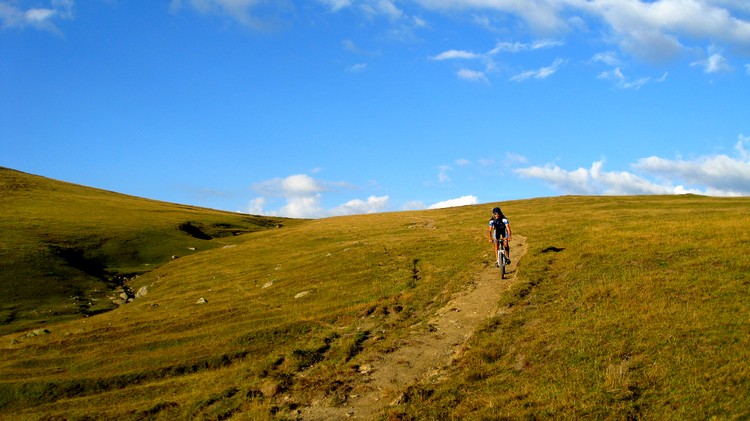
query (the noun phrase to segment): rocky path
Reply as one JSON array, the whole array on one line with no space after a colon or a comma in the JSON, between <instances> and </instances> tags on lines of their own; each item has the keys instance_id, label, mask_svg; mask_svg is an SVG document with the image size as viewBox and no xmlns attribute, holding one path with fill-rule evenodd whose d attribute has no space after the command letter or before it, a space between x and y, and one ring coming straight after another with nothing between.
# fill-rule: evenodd
<instances>
[{"instance_id":1,"label":"rocky path","mask_svg":"<svg viewBox=\"0 0 750 421\"><path fill-rule=\"evenodd\" d=\"M307 420L373 419L390 405L396 404L409 386L438 379L445 368L463 352L465 344L482 321L494 315L498 310L497 303L515 279L518 263L527 250L526 237L515 236L511 244L511 263L505 280L500 280L499 268L491 266L478 273L470 287L454 296L448 304L439 310L429 322L430 329L421 329L392 352L378 357L360 366L361 373L368 377L367 381L354 387L345 406L335 407L314 404L299 410L299 419Z\"/></svg>"}]
</instances>

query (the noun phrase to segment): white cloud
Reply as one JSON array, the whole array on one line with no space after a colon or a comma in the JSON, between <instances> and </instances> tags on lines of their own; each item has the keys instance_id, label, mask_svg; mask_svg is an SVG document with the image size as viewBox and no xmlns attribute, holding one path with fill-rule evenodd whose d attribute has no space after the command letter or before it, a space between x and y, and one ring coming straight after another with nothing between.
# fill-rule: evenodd
<instances>
[{"instance_id":1,"label":"white cloud","mask_svg":"<svg viewBox=\"0 0 750 421\"><path fill-rule=\"evenodd\" d=\"M347 72L352 73L359 73L365 71L367 67L367 63L360 63L347 67L346 70Z\"/></svg>"},{"instance_id":2,"label":"white cloud","mask_svg":"<svg viewBox=\"0 0 750 421\"><path fill-rule=\"evenodd\" d=\"M599 74L598 78L606 80L610 80L616 82L616 86L621 89L639 89L649 81L649 78L645 77L640 78L635 80L630 80L624 75L619 67L610 71L606 71Z\"/></svg>"},{"instance_id":3,"label":"white cloud","mask_svg":"<svg viewBox=\"0 0 750 421\"><path fill-rule=\"evenodd\" d=\"M399 42L410 43L418 40L417 31L424 28L429 27L428 22L419 16L411 15L407 13L396 4L400 2L392 0L360 0L351 2L351 9L358 12L368 20L372 20L383 17L389 21L390 27L383 32L382 37Z\"/></svg>"},{"instance_id":4,"label":"white cloud","mask_svg":"<svg viewBox=\"0 0 750 421\"><path fill-rule=\"evenodd\" d=\"M285 205L278 211L278 215L295 218L314 218L318 217L322 214L321 201L322 198L320 194L314 194L316 195L288 197Z\"/></svg>"},{"instance_id":5,"label":"white cloud","mask_svg":"<svg viewBox=\"0 0 750 421\"><path fill-rule=\"evenodd\" d=\"M709 73L730 72L732 68L727 59L720 54L716 53L703 60L701 60L691 63L691 66L699 66L703 67L705 73Z\"/></svg>"},{"instance_id":6,"label":"white cloud","mask_svg":"<svg viewBox=\"0 0 750 421\"><path fill-rule=\"evenodd\" d=\"M525 164L529 161L528 160L525 156L511 152L506 152L505 155L506 161L512 164L518 163L521 164Z\"/></svg>"},{"instance_id":7,"label":"white cloud","mask_svg":"<svg viewBox=\"0 0 750 421\"><path fill-rule=\"evenodd\" d=\"M613 68L617 68L621 65L621 61L618 57L616 53L611 51L606 51L608 52L603 52L595 54L591 61L595 63L601 62Z\"/></svg>"},{"instance_id":8,"label":"white cloud","mask_svg":"<svg viewBox=\"0 0 750 421\"><path fill-rule=\"evenodd\" d=\"M47 20L55 14L54 10L50 9L30 9L25 13L25 17L27 21L33 24L42 22Z\"/></svg>"},{"instance_id":9,"label":"white cloud","mask_svg":"<svg viewBox=\"0 0 750 421\"><path fill-rule=\"evenodd\" d=\"M459 50L449 50L441 53L434 57L433 56L433 60L439 61L457 59L477 59L482 57L482 55L467 51Z\"/></svg>"},{"instance_id":10,"label":"white cloud","mask_svg":"<svg viewBox=\"0 0 750 421\"><path fill-rule=\"evenodd\" d=\"M596 195L631 195L654 194L672 194L683 193L687 191L681 186L659 185L651 182L644 178L628 172L607 172L602 170L603 162L598 160L592 164L591 168L581 168L571 171L565 170L554 164L549 164L542 167L536 166L514 170L522 177L540 179L567 194Z\"/></svg>"},{"instance_id":11,"label":"white cloud","mask_svg":"<svg viewBox=\"0 0 750 421\"><path fill-rule=\"evenodd\" d=\"M68 20L73 18L73 9L74 5L73 0L51 0L48 7L29 8L25 9L18 6L18 2L0 2L0 28L4 29L9 28L16 28L20 29L29 27L50 32L57 34L61 33L55 22L61 20Z\"/></svg>"},{"instance_id":12,"label":"white cloud","mask_svg":"<svg viewBox=\"0 0 750 421\"><path fill-rule=\"evenodd\" d=\"M472 22L478 26L485 29L490 31L494 31L496 30L492 24L492 23L488 16L484 15L476 15L476 14L472 16Z\"/></svg>"},{"instance_id":13,"label":"white cloud","mask_svg":"<svg viewBox=\"0 0 750 421\"><path fill-rule=\"evenodd\" d=\"M596 0L437 0L418 0L419 4L428 9L446 11L478 10L520 16L535 33L563 33L574 28L580 28L582 19L599 19L610 33L612 38L625 50L635 55L655 60L676 54L684 49L680 39L705 39L720 40L746 47L750 44L750 23L746 19L748 12L748 3L740 0Z\"/></svg>"},{"instance_id":14,"label":"white cloud","mask_svg":"<svg viewBox=\"0 0 750 421\"><path fill-rule=\"evenodd\" d=\"M750 150L749 152L745 145L750 146L750 138L740 134L738 137L738 141L735 147L741 160L746 162L750 162Z\"/></svg>"},{"instance_id":15,"label":"white cloud","mask_svg":"<svg viewBox=\"0 0 750 421\"><path fill-rule=\"evenodd\" d=\"M520 0L417 0L418 4L427 9L456 14L471 11L474 16L473 21L482 28L490 27L491 18L495 12L506 21L508 16L519 17L528 24L532 34L557 36L575 34L598 38L591 42L616 45L621 53L652 63L664 63L712 44L719 48L746 53L750 51L750 3L741 0ZM487 59L499 53L514 53L562 45L562 41L548 38L534 43L516 42L500 42L490 52L478 54L460 49L446 50L444 58ZM725 55L711 53L709 58L700 62L708 74L727 70L731 68ZM613 67L623 67L623 60L617 53L610 51L596 55L592 60ZM530 71L516 76L516 80L524 80L540 74ZM628 86L637 87L643 80L639 79ZM529 33L521 30L523 37Z\"/></svg>"},{"instance_id":16,"label":"white cloud","mask_svg":"<svg viewBox=\"0 0 750 421\"><path fill-rule=\"evenodd\" d=\"M679 159L669 159L653 156L638 160L632 167L636 172L618 171L605 171L603 161L594 162L590 168L579 168L575 170L565 170L554 164L517 169L516 173L522 177L539 179L568 194L607 195L669 194L695 193L716 196L741 196L750 195L750 154L747 149L750 145L750 138L740 135L736 145L737 157L722 155L703 156L691 160Z\"/></svg>"},{"instance_id":17,"label":"white cloud","mask_svg":"<svg viewBox=\"0 0 750 421\"><path fill-rule=\"evenodd\" d=\"M545 38L532 43L514 42L500 42L489 54L524 51L561 45L561 41L544 37L558 37L578 33L602 38L596 41L617 45L622 52L653 62L662 62L708 44L720 43L733 49L748 51L750 47L750 26L748 2L743 0L459 0L421 0L407 1L385 0L318 0L317 3L336 13L346 9L356 11L367 18L382 17L389 19L394 26L390 32L392 37L404 40L414 40L414 29L429 27L428 22L418 14L424 12L440 12L449 17L468 14L472 22L483 28L493 28L491 23L495 18L505 23L505 31L512 30L526 37L530 35ZM293 0L171 0L171 10L177 10L186 5L199 12L226 15L245 25L262 26L267 19L259 14L271 10L294 10ZM507 28L509 17L517 17L526 26Z\"/></svg>"},{"instance_id":18,"label":"white cloud","mask_svg":"<svg viewBox=\"0 0 750 421\"><path fill-rule=\"evenodd\" d=\"M365 199L353 199L329 209L325 209L322 205L324 193L331 190L327 186L332 185L337 187L346 183L333 183L323 182L303 174L299 174L283 178L277 178L255 184L254 189L263 195L250 200L246 209L246 213L261 215L271 215L298 218L314 218L373 213L388 211L390 206L390 199L388 195L378 196L372 195ZM434 209L477 204L478 200L476 196L470 195L438 202L426 207L422 201L411 201L404 203L401 209L406 210ZM271 197L281 198L285 201L284 205L275 210L266 209L270 202L266 196ZM442 165L440 171L446 171L451 168Z\"/></svg>"},{"instance_id":19,"label":"white cloud","mask_svg":"<svg viewBox=\"0 0 750 421\"><path fill-rule=\"evenodd\" d=\"M453 199L451 199L435 203L429 206L428 209L436 209L477 204L478 202L478 198L472 195L468 195Z\"/></svg>"},{"instance_id":20,"label":"white cloud","mask_svg":"<svg viewBox=\"0 0 750 421\"><path fill-rule=\"evenodd\" d=\"M393 20L397 20L405 15L403 11L396 6L392 0L378 0L374 1L364 1L358 3L359 9L369 16L386 16Z\"/></svg>"},{"instance_id":21,"label":"white cloud","mask_svg":"<svg viewBox=\"0 0 750 421\"><path fill-rule=\"evenodd\" d=\"M248 205L247 209L247 213L254 215L259 215L264 214L264 208L266 204L266 199L262 197L251 199Z\"/></svg>"},{"instance_id":22,"label":"white cloud","mask_svg":"<svg viewBox=\"0 0 750 421\"><path fill-rule=\"evenodd\" d=\"M305 174L298 174L282 178L277 178L255 184L253 188L264 196L281 197L285 199L286 203L280 210L273 212L265 212L262 207L267 203L265 197L254 198L250 203L251 213L262 214L268 214L300 218L318 217L322 212L321 204L322 192L326 190L320 182Z\"/></svg>"},{"instance_id":23,"label":"white cloud","mask_svg":"<svg viewBox=\"0 0 750 421\"><path fill-rule=\"evenodd\" d=\"M738 6L727 1L721 2L701 0L617 1L599 1L587 2L570 0L569 4L602 19L623 50L650 61L659 62L681 53L687 48L681 42L695 39L718 40L745 47L750 46L750 22L737 17L740 13L734 13Z\"/></svg>"},{"instance_id":24,"label":"white cloud","mask_svg":"<svg viewBox=\"0 0 750 421\"><path fill-rule=\"evenodd\" d=\"M324 190L320 184L313 178L304 174L297 175L293 175L279 181L279 186L286 196L303 196L320 192Z\"/></svg>"},{"instance_id":25,"label":"white cloud","mask_svg":"<svg viewBox=\"0 0 750 421\"><path fill-rule=\"evenodd\" d=\"M489 61L492 57L504 52L515 53L559 46L563 44L561 41L544 39L528 43L514 42L500 42L492 49L485 53L475 53L470 51L453 49L445 51L431 58L436 61L453 60L457 59L468 60L480 60Z\"/></svg>"},{"instance_id":26,"label":"white cloud","mask_svg":"<svg viewBox=\"0 0 750 421\"><path fill-rule=\"evenodd\" d=\"M714 155L691 160L685 160L681 159L671 160L653 156L639 160L633 167L637 169L654 175L664 179L670 179L683 180L688 183L705 186L706 193L719 196L731 196L750 195L750 162L732 158L725 155Z\"/></svg>"},{"instance_id":27,"label":"white cloud","mask_svg":"<svg viewBox=\"0 0 750 421\"><path fill-rule=\"evenodd\" d=\"M435 10L445 12L462 12L466 10L476 10L516 15L523 19L536 33L555 33L563 31L567 26L565 20L558 14L564 5L563 1L537 0L417 0L417 3L429 10Z\"/></svg>"},{"instance_id":28,"label":"white cloud","mask_svg":"<svg viewBox=\"0 0 750 421\"><path fill-rule=\"evenodd\" d=\"M371 196L366 200L354 199L343 204L326 212L328 215L339 216L344 215L363 214L381 212L387 209L389 204L389 196Z\"/></svg>"},{"instance_id":29,"label":"white cloud","mask_svg":"<svg viewBox=\"0 0 750 421\"><path fill-rule=\"evenodd\" d=\"M398 1L390 0L317 0L322 4L328 6L331 11L336 12L348 8L357 11L363 15L369 20L380 17L384 17L388 19L392 25L391 29L386 30L385 34L388 38L402 42L410 42L416 39L415 31L429 26L428 22L420 16L407 14L404 10L397 5Z\"/></svg>"},{"instance_id":30,"label":"white cloud","mask_svg":"<svg viewBox=\"0 0 750 421\"><path fill-rule=\"evenodd\" d=\"M329 182L318 180L305 174L297 174L282 178L276 178L254 184L252 188L262 196L250 200L247 207L247 213L254 214L282 216L296 218L317 218L331 216L379 212L387 210L389 203L389 196L370 196L366 200L356 199L350 200L343 204L326 210L323 205L323 194L338 189L351 187L347 183L339 182ZM266 209L270 202L268 198L281 198L285 203L277 210Z\"/></svg>"},{"instance_id":31,"label":"white cloud","mask_svg":"<svg viewBox=\"0 0 750 421\"><path fill-rule=\"evenodd\" d=\"M566 193L585 194L595 194L595 191L591 185L589 171L582 168L572 171L564 170L553 164L548 164L544 167L536 166L514 170L522 177L540 179L560 190Z\"/></svg>"},{"instance_id":32,"label":"white cloud","mask_svg":"<svg viewBox=\"0 0 750 421\"><path fill-rule=\"evenodd\" d=\"M639 89L646 84L650 82L655 82L659 83L664 81L668 78L668 73L665 73L657 79L653 79L650 77L643 77L636 79L631 79L625 76L620 68L617 67L611 70L602 72L597 76L599 79L608 80L615 82L615 86L620 89Z\"/></svg>"},{"instance_id":33,"label":"white cloud","mask_svg":"<svg viewBox=\"0 0 750 421\"><path fill-rule=\"evenodd\" d=\"M450 49L431 58L435 61L462 60L477 60L484 64L484 71L463 68L459 69L456 74L459 79L471 81L489 82L487 74L495 70L495 66L494 57L504 52L515 53L530 51L562 45L562 41L543 39L527 43L515 42L498 42L494 48L485 53L476 53L471 51ZM535 72L542 78L550 75L544 75L544 72L555 71L558 69L552 68L543 68ZM531 73L527 77L535 77Z\"/></svg>"},{"instance_id":34,"label":"white cloud","mask_svg":"<svg viewBox=\"0 0 750 421\"><path fill-rule=\"evenodd\" d=\"M517 53L525 51L530 51L561 46L564 44L562 41L550 39L541 39L529 43L515 42L498 42L495 47L486 54L491 55L495 55L504 52Z\"/></svg>"},{"instance_id":35,"label":"white cloud","mask_svg":"<svg viewBox=\"0 0 750 421\"><path fill-rule=\"evenodd\" d=\"M276 1L262 0L171 0L170 9L173 13L183 9L183 2L199 13L204 14L223 15L228 17L244 26L257 30L264 31L275 28L278 24L277 20L279 14L293 9L293 5L287 0Z\"/></svg>"},{"instance_id":36,"label":"white cloud","mask_svg":"<svg viewBox=\"0 0 750 421\"><path fill-rule=\"evenodd\" d=\"M375 8L379 11L379 13L383 14L395 20L400 18L404 15L403 11L396 6L393 1L389 0L379 0L376 4Z\"/></svg>"},{"instance_id":37,"label":"white cloud","mask_svg":"<svg viewBox=\"0 0 750 421\"><path fill-rule=\"evenodd\" d=\"M549 66L534 70L526 71L512 77L511 80L513 81L520 82L531 78L538 79L545 79L558 71L561 66L565 63L565 60L557 59Z\"/></svg>"},{"instance_id":38,"label":"white cloud","mask_svg":"<svg viewBox=\"0 0 750 421\"><path fill-rule=\"evenodd\" d=\"M467 69L463 68L458 70L457 75L459 79L468 80L468 81L489 82L484 72Z\"/></svg>"},{"instance_id":39,"label":"white cloud","mask_svg":"<svg viewBox=\"0 0 750 421\"><path fill-rule=\"evenodd\" d=\"M351 0L317 0L321 3L329 7L330 7L331 10L335 12L348 7L352 4Z\"/></svg>"}]
</instances>

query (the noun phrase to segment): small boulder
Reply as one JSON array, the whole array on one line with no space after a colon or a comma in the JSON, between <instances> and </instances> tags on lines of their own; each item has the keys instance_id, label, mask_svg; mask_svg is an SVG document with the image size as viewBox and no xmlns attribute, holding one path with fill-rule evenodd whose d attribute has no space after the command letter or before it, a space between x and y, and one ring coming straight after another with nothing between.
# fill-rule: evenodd
<instances>
[{"instance_id":1,"label":"small boulder","mask_svg":"<svg viewBox=\"0 0 750 421\"><path fill-rule=\"evenodd\" d=\"M26 337L32 337L44 335L52 333L48 330L49 329L43 328L41 329L37 329L33 331L26 334Z\"/></svg>"},{"instance_id":2,"label":"small boulder","mask_svg":"<svg viewBox=\"0 0 750 421\"><path fill-rule=\"evenodd\" d=\"M362 374L370 374L372 371L372 366L369 364L364 364L364 365L358 367L358 372Z\"/></svg>"}]
</instances>

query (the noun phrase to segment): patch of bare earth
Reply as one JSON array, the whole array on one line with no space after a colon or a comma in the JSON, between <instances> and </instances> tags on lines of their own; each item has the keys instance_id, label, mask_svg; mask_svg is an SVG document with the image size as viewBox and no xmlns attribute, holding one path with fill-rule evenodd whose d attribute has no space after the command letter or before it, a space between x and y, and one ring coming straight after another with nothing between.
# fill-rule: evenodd
<instances>
[{"instance_id":1,"label":"patch of bare earth","mask_svg":"<svg viewBox=\"0 0 750 421\"><path fill-rule=\"evenodd\" d=\"M446 368L463 353L467 341L482 321L497 313L499 300L515 279L519 261L527 250L526 237L515 236L511 244L511 256L512 264L508 267L505 279L500 280L500 270L493 265L482 270L466 290L455 295L448 304L439 310L429 322L429 329L415 329L415 334L402 342L398 348L389 353L380 355L360 365L360 373L365 379L361 383L354 385L343 406L331 406L324 400L313 402L310 406L297 408L297 420L375 419L391 406L398 403L409 386L440 381Z\"/></svg>"}]
</instances>

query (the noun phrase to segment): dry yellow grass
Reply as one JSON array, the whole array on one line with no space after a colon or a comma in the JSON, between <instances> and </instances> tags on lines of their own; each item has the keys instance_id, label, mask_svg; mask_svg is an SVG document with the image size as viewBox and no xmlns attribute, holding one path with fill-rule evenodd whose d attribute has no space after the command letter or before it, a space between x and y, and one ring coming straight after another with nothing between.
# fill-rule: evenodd
<instances>
[{"instance_id":1,"label":"dry yellow grass","mask_svg":"<svg viewBox=\"0 0 750 421\"><path fill-rule=\"evenodd\" d=\"M347 401L347 385L356 380L359 361L389 351L491 263L485 229L491 204L450 209L328 218L242 235L230 244L176 259L134 280L132 288L148 287L147 295L112 312L47 326L49 334L29 338L18 332L0 338L4 358L0 362L0 409L3 419L107 418L130 419L272 419L293 416L295 407L308 404L314 390L323 390L331 403ZM597 418L616 419L732 419L750 416L750 319L749 199L673 197L564 197L516 201L502 204L516 234L526 236L530 252L519 262L517 279L499 304L502 310L475 333L469 347L440 384L412 385L402 401L382 415L397 419Z\"/></svg>"}]
</instances>

